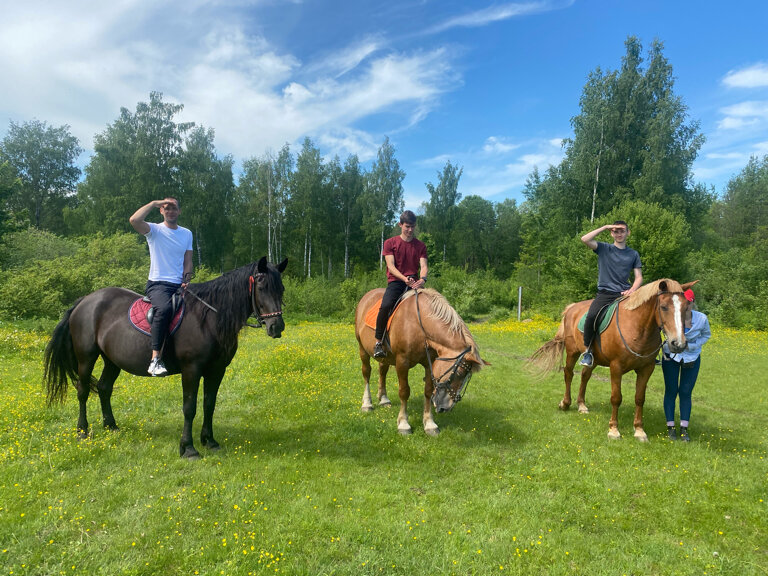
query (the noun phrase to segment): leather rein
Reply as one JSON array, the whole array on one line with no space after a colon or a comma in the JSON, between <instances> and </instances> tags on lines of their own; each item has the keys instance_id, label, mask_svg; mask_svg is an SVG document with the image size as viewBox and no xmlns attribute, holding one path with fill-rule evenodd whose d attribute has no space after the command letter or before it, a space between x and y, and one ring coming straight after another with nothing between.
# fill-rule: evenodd
<instances>
[{"instance_id":1,"label":"leather rein","mask_svg":"<svg viewBox=\"0 0 768 576\"><path fill-rule=\"evenodd\" d=\"M619 320L620 301L616 308L616 327L625 349L635 356L644 359L656 356L663 345L663 340L660 335L660 343L650 354L642 355L631 349L627 343L621 331ZM654 311L658 319L657 324L659 328L659 333L663 333L666 335L664 328L664 323L661 317L659 299L658 297L665 292L658 292L656 296L654 307ZM626 297L622 299L623 301Z\"/></svg>"},{"instance_id":2,"label":"leather rein","mask_svg":"<svg viewBox=\"0 0 768 576\"><path fill-rule=\"evenodd\" d=\"M470 345L462 352L454 357L438 357L433 360L453 361L453 364L441 375L437 378L435 378L432 368L433 361L429 352L428 337L424 328L421 317L418 296L419 291L416 290L414 296L416 303L417 317L421 328L425 338L425 350L427 358L427 364L430 377L433 387L433 404L435 394L440 390L445 390L454 402L458 402L462 399L472 375L471 364L463 358L472 350ZM454 377L458 374L460 369L464 370L464 379L459 389L455 391L450 387L450 383Z\"/></svg>"}]
</instances>

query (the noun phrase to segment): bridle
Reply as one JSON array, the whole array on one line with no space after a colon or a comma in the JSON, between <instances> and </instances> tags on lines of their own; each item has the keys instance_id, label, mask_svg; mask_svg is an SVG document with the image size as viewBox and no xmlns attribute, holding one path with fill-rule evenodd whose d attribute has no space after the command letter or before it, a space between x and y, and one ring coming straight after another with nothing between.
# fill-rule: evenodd
<instances>
[{"instance_id":1,"label":"bridle","mask_svg":"<svg viewBox=\"0 0 768 576\"><path fill-rule=\"evenodd\" d=\"M650 354L642 355L631 349L627 343L621 331L619 321L619 317L620 303L616 307L616 327L625 349L638 358L647 358L656 356L663 345L663 340L660 336L660 343ZM666 334L664 322L661 316L659 297L663 294L670 293L665 291L659 291L656 296L654 307L654 311L658 319L657 324L659 327L659 332Z\"/></svg>"},{"instance_id":2,"label":"bridle","mask_svg":"<svg viewBox=\"0 0 768 576\"><path fill-rule=\"evenodd\" d=\"M433 387L432 401L433 405L436 403L436 396L439 391L445 391L454 402L459 402L464 395L472 375L471 366L470 362L464 359L467 354L472 350L470 345L462 352L454 357L436 357L435 361L440 360L449 361L453 360L453 364L437 378L435 378L432 368L433 361L430 354L427 339L427 335L422 322L418 298L418 290L416 290L414 296L416 303L417 317L421 328L425 338L425 349L429 374ZM455 391L451 388L450 383L456 376L462 377L463 370L463 381L460 387Z\"/></svg>"},{"instance_id":3,"label":"bridle","mask_svg":"<svg viewBox=\"0 0 768 576\"><path fill-rule=\"evenodd\" d=\"M282 311L281 309L274 312L263 314L261 312L256 294L255 284L266 277L266 273L259 272L255 276L253 275L249 276L249 293L251 297L251 311L248 317L253 316L256 320L258 325L246 324L248 327L259 328L263 327L265 324L265 320L282 316Z\"/></svg>"}]
</instances>

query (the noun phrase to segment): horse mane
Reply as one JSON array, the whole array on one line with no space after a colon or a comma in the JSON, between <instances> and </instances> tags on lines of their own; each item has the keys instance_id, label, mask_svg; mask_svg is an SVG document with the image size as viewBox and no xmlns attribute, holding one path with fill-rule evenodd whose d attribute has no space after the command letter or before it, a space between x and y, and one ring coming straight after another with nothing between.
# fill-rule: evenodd
<instances>
[{"instance_id":1,"label":"horse mane","mask_svg":"<svg viewBox=\"0 0 768 576\"><path fill-rule=\"evenodd\" d=\"M666 291L671 292L683 292L680 283L672 279L664 278L649 283L642 286L626 299L625 309L632 310L641 306L656 296L660 291L660 283L667 283Z\"/></svg>"},{"instance_id":2,"label":"horse mane","mask_svg":"<svg viewBox=\"0 0 768 576\"><path fill-rule=\"evenodd\" d=\"M465 323L461 317L449 303L445 297L436 290L431 288L427 288L419 291L419 295L426 296L429 300L431 305L431 309L428 317L436 319L447 327L450 332L461 334L465 341L471 347L471 353L477 360L478 366L483 366L484 362L481 358L479 349L473 337ZM409 290L404 294L403 299L409 298L415 295L416 291Z\"/></svg>"},{"instance_id":3,"label":"horse mane","mask_svg":"<svg viewBox=\"0 0 768 576\"><path fill-rule=\"evenodd\" d=\"M218 341L226 351L231 351L237 343L239 330L245 325L251 313L251 302L249 292L249 277L256 274L256 262L244 266L228 272L212 280L202 283L189 285L189 291L196 295L186 299L188 305L191 304L193 309L200 309L201 324L211 310L201 302L197 298L216 309L216 336ZM276 284L271 271L267 275L267 280L271 289Z\"/></svg>"}]
</instances>

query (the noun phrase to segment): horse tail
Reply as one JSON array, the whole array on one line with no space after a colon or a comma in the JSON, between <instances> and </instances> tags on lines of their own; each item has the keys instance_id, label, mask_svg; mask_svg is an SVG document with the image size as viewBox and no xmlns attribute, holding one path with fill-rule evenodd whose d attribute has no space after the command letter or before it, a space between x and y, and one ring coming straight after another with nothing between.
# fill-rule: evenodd
<instances>
[{"instance_id":1,"label":"horse tail","mask_svg":"<svg viewBox=\"0 0 768 576\"><path fill-rule=\"evenodd\" d=\"M78 381L78 363L75 354L69 324L71 314L83 298L77 300L70 309L66 311L62 319L55 328L45 350L44 359L44 381L47 393L47 401L49 405L57 401L63 403L66 397L69 380L73 382Z\"/></svg>"},{"instance_id":2,"label":"horse tail","mask_svg":"<svg viewBox=\"0 0 768 576\"><path fill-rule=\"evenodd\" d=\"M562 357L565 346L565 318L563 317L556 334L554 338L543 345L526 360L526 366L541 375L562 368Z\"/></svg>"}]
</instances>

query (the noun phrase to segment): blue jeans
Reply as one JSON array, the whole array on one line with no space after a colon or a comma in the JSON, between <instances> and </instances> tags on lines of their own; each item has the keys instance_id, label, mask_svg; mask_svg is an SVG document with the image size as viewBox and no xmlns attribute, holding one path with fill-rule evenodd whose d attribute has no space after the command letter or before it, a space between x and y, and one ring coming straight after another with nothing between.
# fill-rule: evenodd
<instances>
[{"instance_id":1,"label":"blue jeans","mask_svg":"<svg viewBox=\"0 0 768 576\"><path fill-rule=\"evenodd\" d=\"M679 363L673 360L662 359L662 368L665 384L665 391L663 405L667 422L674 421L675 405L677 396L679 396L680 421L689 421L692 405L692 392L696 382L700 366L700 356L694 361L687 364Z\"/></svg>"}]
</instances>

